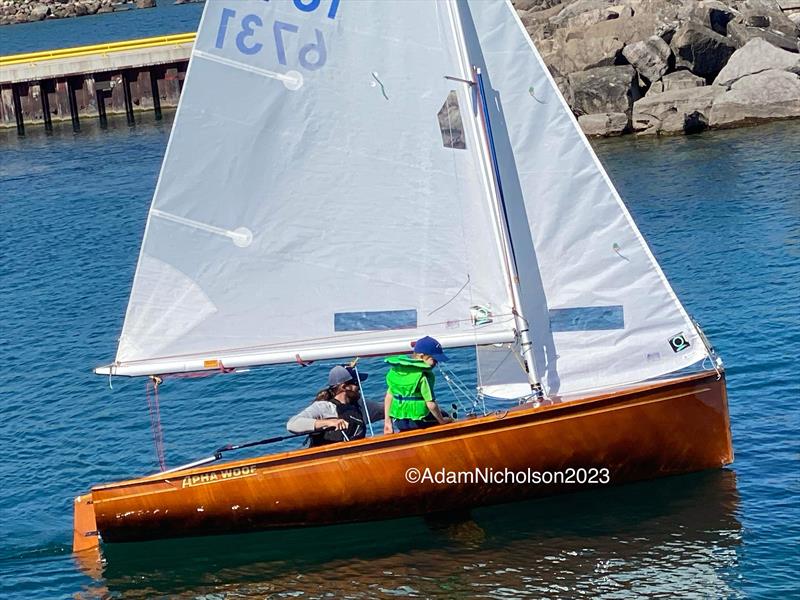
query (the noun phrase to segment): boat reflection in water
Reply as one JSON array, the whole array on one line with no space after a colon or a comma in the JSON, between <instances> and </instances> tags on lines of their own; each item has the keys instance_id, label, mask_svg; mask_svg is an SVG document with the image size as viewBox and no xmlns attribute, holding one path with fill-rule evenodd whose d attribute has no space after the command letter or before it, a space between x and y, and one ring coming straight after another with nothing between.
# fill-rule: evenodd
<instances>
[{"instance_id":1,"label":"boat reflection in water","mask_svg":"<svg viewBox=\"0 0 800 600\"><path fill-rule=\"evenodd\" d=\"M510 596L596 596L618 593L737 597L733 581L742 528L737 516L739 501L734 471L720 470L475 510L468 514L320 528L106 546L102 577L90 593L109 593L127 598L161 596L193 598L234 592L237 599L279 593L308 596L356 597L503 594Z\"/></svg>"}]
</instances>

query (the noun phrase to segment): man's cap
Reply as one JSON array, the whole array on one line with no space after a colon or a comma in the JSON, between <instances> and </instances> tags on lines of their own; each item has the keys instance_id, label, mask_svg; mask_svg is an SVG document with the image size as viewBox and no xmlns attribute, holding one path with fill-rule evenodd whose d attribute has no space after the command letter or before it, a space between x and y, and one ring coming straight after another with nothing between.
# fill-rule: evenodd
<instances>
[{"instance_id":1,"label":"man's cap","mask_svg":"<svg viewBox=\"0 0 800 600\"><path fill-rule=\"evenodd\" d=\"M444 354L441 344L435 339L429 336L425 336L414 343L414 352L420 354L424 354L432 357L438 362L448 361L448 357Z\"/></svg>"},{"instance_id":2,"label":"man's cap","mask_svg":"<svg viewBox=\"0 0 800 600\"><path fill-rule=\"evenodd\" d=\"M328 378L328 386L330 387L350 382L355 382L358 374L358 380L362 381L367 379L368 375L367 373L356 373L356 371L353 367L337 365L330 370Z\"/></svg>"}]
</instances>

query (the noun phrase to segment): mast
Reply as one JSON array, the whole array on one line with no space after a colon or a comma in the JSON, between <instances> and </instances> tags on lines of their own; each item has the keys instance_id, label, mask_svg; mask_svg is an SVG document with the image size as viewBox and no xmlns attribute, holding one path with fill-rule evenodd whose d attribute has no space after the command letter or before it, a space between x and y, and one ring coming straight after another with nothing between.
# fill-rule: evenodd
<instances>
[{"instance_id":1,"label":"mast","mask_svg":"<svg viewBox=\"0 0 800 600\"><path fill-rule=\"evenodd\" d=\"M477 66L471 65L461 22L458 0L449 0L448 5L458 52L465 80L475 89L475 97L479 103L485 127L481 127L475 122L475 129L481 139L481 162L497 225L504 248L503 253L512 299L515 322L527 375L531 388L538 395L542 395L542 388L532 353L533 346L528 322L523 313L520 292L520 282L515 252L509 226L500 170L495 147L481 69ZM470 113L474 115L478 112L471 105Z\"/></svg>"}]
</instances>

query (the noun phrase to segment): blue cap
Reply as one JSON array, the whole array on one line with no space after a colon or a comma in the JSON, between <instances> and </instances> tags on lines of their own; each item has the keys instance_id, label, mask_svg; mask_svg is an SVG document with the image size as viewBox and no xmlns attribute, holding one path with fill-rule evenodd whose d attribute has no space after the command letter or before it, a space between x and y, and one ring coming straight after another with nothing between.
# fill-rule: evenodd
<instances>
[{"instance_id":1,"label":"blue cap","mask_svg":"<svg viewBox=\"0 0 800 600\"><path fill-rule=\"evenodd\" d=\"M424 354L432 357L438 362L448 361L448 357L444 354L441 344L435 339L429 336L425 336L414 343L414 352L420 354Z\"/></svg>"},{"instance_id":2,"label":"blue cap","mask_svg":"<svg viewBox=\"0 0 800 600\"><path fill-rule=\"evenodd\" d=\"M328 386L330 387L345 383L356 381L356 370L352 367L348 367L337 365L330 370L328 378ZM368 374L364 373L358 373L358 380L367 380Z\"/></svg>"}]
</instances>

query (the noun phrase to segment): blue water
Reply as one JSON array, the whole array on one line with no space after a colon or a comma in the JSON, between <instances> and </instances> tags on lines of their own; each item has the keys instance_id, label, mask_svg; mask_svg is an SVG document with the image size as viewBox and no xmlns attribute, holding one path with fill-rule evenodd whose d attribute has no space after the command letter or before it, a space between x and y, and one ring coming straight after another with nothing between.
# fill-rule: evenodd
<instances>
[{"instance_id":1,"label":"blue water","mask_svg":"<svg viewBox=\"0 0 800 600\"><path fill-rule=\"evenodd\" d=\"M80 569L71 555L71 498L96 483L156 470L143 382L115 379L113 390L89 369L113 358L147 210L170 127L169 117L157 124L144 115L135 129L116 119L105 132L86 123L79 134L59 125L51 137L30 127L27 138L0 132L0 363L6 367L1 382L0 598L177 598L352 597L625 598L629 597L786 598L795 595L800 534L798 417L800 328L800 121L665 140L613 140L595 146L682 301L702 325L726 361L736 462L728 469L473 512L468 520L426 522L421 519L297 532L162 542L107 548L105 566L92 577ZM170 381L162 388L161 405L168 463L173 466L204 455L224 443L257 439L281 432L285 418L303 406L324 378L325 365L281 367L191 381ZM17 39L19 28L0 28L0 42L20 51L44 47L34 34L60 35L69 28L84 32L61 45L92 42L95 22L117 27L121 37L188 30L193 27L120 27L149 16L198 8L183 6L91 18L35 24ZM459 352L455 367L466 380L474 377L469 352ZM365 384L368 397L381 395L380 374ZM363 368L381 374L382 368L368 361Z\"/></svg>"},{"instance_id":2,"label":"blue water","mask_svg":"<svg viewBox=\"0 0 800 600\"><path fill-rule=\"evenodd\" d=\"M703 325L727 363L736 461L732 469L477 512L469 522L429 524L421 520L335 529L330 533L257 535L202 542L172 542L109 550L108 563L99 581L82 574L70 555L71 497L95 484L155 470L143 383L116 379L113 390L89 368L113 357L148 206L170 123L143 122L133 129L116 120L106 132L86 126L77 136L67 127L18 139L12 132L0 135L0 324L0 360L6 367L2 382L2 420L0 597L48 598L112 593L112 597L235 597L293 591L315 597L323 590L365 598L390 594L505 597L619 596L654 592L711 597L786 597L795 590L798 533L798 382L800 270L799 122L660 141L622 140L598 144L598 150L682 300ZM161 397L168 460L172 466L207 454L222 443L257 439L279 433L287 416L302 406L324 378L326 366L276 367L246 374L167 383ZM461 352L456 365L465 379L473 376L468 353ZM365 385L368 396L380 396L380 376Z\"/></svg>"},{"instance_id":3,"label":"blue water","mask_svg":"<svg viewBox=\"0 0 800 600\"><path fill-rule=\"evenodd\" d=\"M156 8L148 9L133 9L122 12L91 15L78 18L47 20L41 22L18 24L11 26L0 26L0 56L4 55L127 40L135 38L196 31L204 4L174 5L172 0L159 0Z\"/></svg>"}]
</instances>

